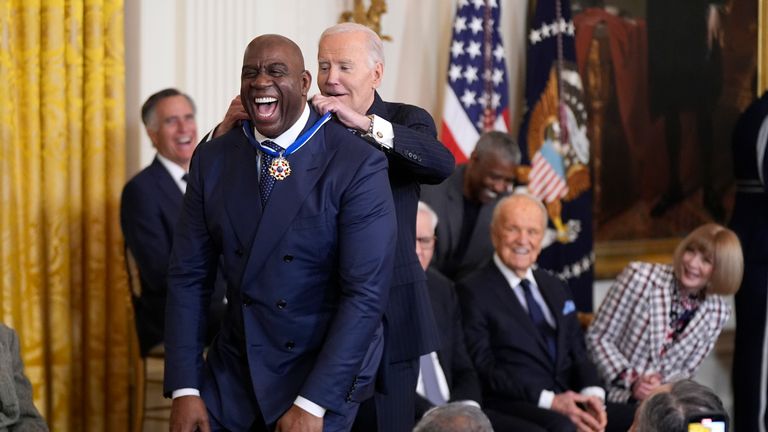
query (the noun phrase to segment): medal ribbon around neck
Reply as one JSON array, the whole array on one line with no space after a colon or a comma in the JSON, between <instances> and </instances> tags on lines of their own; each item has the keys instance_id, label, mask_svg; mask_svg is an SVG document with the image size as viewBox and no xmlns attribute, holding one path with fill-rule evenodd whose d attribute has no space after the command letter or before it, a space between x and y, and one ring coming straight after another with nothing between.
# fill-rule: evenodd
<instances>
[{"instance_id":1,"label":"medal ribbon around neck","mask_svg":"<svg viewBox=\"0 0 768 432\"><path fill-rule=\"evenodd\" d=\"M243 121L243 130L250 143L257 149L273 157L272 163L270 164L269 171L270 175L277 180L283 180L289 176L291 171L289 162L286 158L297 151L312 138L317 131L331 118L332 112L327 112L309 129L303 134L298 137L292 144L282 151L277 151L256 141L250 120Z\"/></svg>"}]
</instances>

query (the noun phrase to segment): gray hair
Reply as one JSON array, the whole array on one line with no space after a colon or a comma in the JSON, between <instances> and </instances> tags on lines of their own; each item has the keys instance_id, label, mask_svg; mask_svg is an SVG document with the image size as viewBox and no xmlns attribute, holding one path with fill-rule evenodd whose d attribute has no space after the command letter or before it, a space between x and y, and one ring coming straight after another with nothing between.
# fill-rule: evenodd
<instances>
[{"instance_id":1,"label":"gray hair","mask_svg":"<svg viewBox=\"0 0 768 432\"><path fill-rule=\"evenodd\" d=\"M497 131L490 131L482 134L477 142L473 153L480 159L490 155L497 157L502 157L512 162L516 165L520 165L521 155L519 147L512 136L509 133Z\"/></svg>"},{"instance_id":2,"label":"gray hair","mask_svg":"<svg viewBox=\"0 0 768 432\"><path fill-rule=\"evenodd\" d=\"M640 407L635 422L636 432L686 432L688 428L688 418L696 414L715 413L727 415L720 398L709 388L690 380L682 380L673 384L668 392L659 392L647 399Z\"/></svg>"},{"instance_id":3,"label":"gray hair","mask_svg":"<svg viewBox=\"0 0 768 432\"><path fill-rule=\"evenodd\" d=\"M373 69L377 63L385 65L384 56L383 43L379 36L372 30L368 27L354 22L344 22L332 26L326 29L320 36L320 41L327 36L344 33L361 32L365 34L367 40L368 48L367 52L369 57L368 65L370 69Z\"/></svg>"},{"instance_id":4,"label":"gray hair","mask_svg":"<svg viewBox=\"0 0 768 432\"><path fill-rule=\"evenodd\" d=\"M431 217L431 221L432 231L434 232L438 223L439 219L437 214L429 205L422 201L418 201L417 213L421 212L425 213Z\"/></svg>"},{"instance_id":5,"label":"gray hair","mask_svg":"<svg viewBox=\"0 0 768 432\"><path fill-rule=\"evenodd\" d=\"M166 88L153 94L146 100L142 106L141 111L142 120L146 128L152 130L156 129L157 125L155 123L155 115L157 104L163 99L176 96L184 96L191 106L193 114L196 114L196 107L192 98L188 95L174 88Z\"/></svg>"},{"instance_id":6,"label":"gray hair","mask_svg":"<svg viewBox=\"0 0 768 432\"><path fill-rule=\"evenodd\" d=\"M493 432L493 428L487 416L483 413L481 409L469 404L458 402L454 402L431 409L425 414L415 427L413 432Z\"/></svg>"}]
</instances>

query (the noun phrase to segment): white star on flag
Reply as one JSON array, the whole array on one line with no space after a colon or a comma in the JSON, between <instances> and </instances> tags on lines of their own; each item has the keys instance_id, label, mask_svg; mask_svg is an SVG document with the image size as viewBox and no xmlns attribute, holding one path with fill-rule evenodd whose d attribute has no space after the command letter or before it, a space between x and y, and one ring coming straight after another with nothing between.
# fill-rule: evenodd
<instances>
[{"instance_id":1,"label":"white star on flag","mask_svg":"<svg viewBox=\"0 0 768 432\"><path fill-rule=\"evenodd\" d=\"M445 102L440 139L452 151L458 164L466 161L481 133L488 130L496 130L507 131L509 122L508 91L504 50L498 27L501 14L498 0L458 0L453 26L450 49L451 59L447 68Z\"/></svg>"}]
</instances>

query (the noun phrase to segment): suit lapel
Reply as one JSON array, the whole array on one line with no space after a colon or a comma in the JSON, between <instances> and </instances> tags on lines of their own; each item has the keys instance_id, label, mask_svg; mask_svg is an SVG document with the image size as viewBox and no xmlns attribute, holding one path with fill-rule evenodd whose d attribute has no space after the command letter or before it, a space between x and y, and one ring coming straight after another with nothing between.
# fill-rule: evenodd
<instances>
[{"instance_id":1,"label":"suit lapel","mask_svg":"<svg viewBox=\"0 0 768 432\"><path fill-rule=\"evenodd\" d=\"M325 140L324 129L320 129L301 149L288 158L291 168L291 175L284 180L276 182L257 227L247 267L250 274L255 275L259 272L274 248L288 229L305 200L307 196L314 187L335 152L335 148L331 148ZM320 118L313 110L302 134Z\"/></svg>"},{"instance_id":2,"label":"suit lapel","mask_svg":"<svg viewBox=\"0 0 768 432\"><path fill-rule=\"evenodd\" d=\"M711 328L712 323L717 322L717 317L715 308L713 307L714 299L710 297L703 302L683 331L679 338L670 348L666 355L671 358L677 356L680 350L689 351L698 344L699 339L713 333ZM705 316L709 319L704 319Z\"/></svg>"},{"instance_id":3,"label":"suit lapel","mask_svg":"<svg viewBox=\"0 0 768 432\"><path fill-rule=\"evenodd\" d=\"M250 247L262 213L260 198L257 164L258 153L241 133L237 142L232 156L225 163L224 173L226 185L225 189L227 213L236 235L241 245L245 247ZM227 145L225 142L219 145Z\"/></svg>"},{"instance_id":4,"label":"suit lapel","mask_svg":"<svg viewBox=\"0 0 768 432\"><path fill-rule=\"evenodd\" d=\"M160 202L169 203L174 207L177 215L180 208L183 197L183 194L169 172L162 164L156 156L151 164L152 168L152 174L157 184L159 192L167 199Z\"/></svg>"},{"instance_id":5,"label":"suit lapel","mask_svg":"<svg viewBox=\"0 0 768 432\"><path fill-rule=\"evenodd\" d=\"M668 313L671 309L672 297L673 290L676 290L673 274L670 268L668 273L663 275L657 279L651 279L647 282L652 285L650 288L650 328L651 356L653 365L660 365L660 356L662 347L665 340L668 329L668 322L669 318Z\"/></svg>"},{"instance_id":6,"label":"suit lapel","mask_svg":"<svg viewBox=\"0 0 768 432\"><path fill-rule=\"evenodd\" d=\"M456 217L450 217L446 218L447 227L452 245L446 245L446 247L457 247L461 234L461 229L463 221L463 216L464 212L463 205L463 180L466 169L465 165L456 169L460 171L460 175L452 176L447 180L455 182L447 188L447 203L450 215L456 215Z\"/></svg>"},{"instance_id":7,"label":"suit lapel","mask_svg":"<svg viewBox=\"0 0 768 432\"><path fill-rule=\"evenodd\" d=\"M499 287L496 292L499 300L504 306L504 310L511 310L511 316L517 321L524 333L531 336L536 342L540 349L540 357L549 361L546 344L543 337L533 323L527 310L523 307L521 303L506 279L493 262L490 264L494 270L492 277L495 280L489 281L488 286Z\"/></svg>"}]
</instances>

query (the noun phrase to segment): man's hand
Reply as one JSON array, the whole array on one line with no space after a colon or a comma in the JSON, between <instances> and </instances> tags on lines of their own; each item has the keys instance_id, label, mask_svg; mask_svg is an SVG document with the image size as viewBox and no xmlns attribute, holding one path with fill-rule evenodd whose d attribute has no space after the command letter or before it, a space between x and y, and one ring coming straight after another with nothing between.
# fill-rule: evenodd
<instances>
[{"instance_id":1,"label":"man's hand","mask_svg":"<svg viewBox=\"0 0 768 432\"><path fill-rule=\"evenodd\" d=\"M599 432L603 431L607 422L607 417L601 401L597 398L593 396L586 396L570 391L555 395L552 404L551 409L567 416L574 424L579 432ZM584 410L576 404L582 404L585 408Z\"/></svg>"},{"instance_id":2,"label":"man's hand","mask_svg":"<svg viewBox=\"0 0 768 432\"><path fill-rule=\"evenodd\" d=\"M296 405L292 405L290 409L283 414L277 423L275 432L322 432L323 428L323 417L317 417L302 409Z\"/></svg>"},{"instance_id":3,"label":"man's hand","mask_svg":"<svg viewBox=\"0 0 768 432\"><path fill-rule=\"evenodd\" d=\"M586 412L596 419L600 425L601 429L599 430L604 430L607 425L607 415L604 404L603 400L602 400L596 396L588 396L586 401L583 406Z\"/></svg>"},{"instance_id":4,"label":"man's hand","mask_svg":"<svg viewBox=\"0 0 768 432\"><path fill-rule=\"evenodd\" d=\"M658 373L653 373L651 374L641 375L632 383L632 395L637 401L642 401L648 398L656 388L661 385L661 375Z\"/></svg>"},{"instance_id":5,"label":"man's hand","mask_svg":"<svg viewBox=\"0 0 768 432\"><path fill-rule=\"evenodd\" d=\"M173 399L171 408L170 427L170 432L194 432L199 430L201 432L210 432L210 426L208 421L207 410L203 401L199 396L182 396L177 398Z\"/></svg>"},{"instance_id":6,"label":"man's hand","mask_svg":"<svg viewBox=\"0 0 768 432\"><path fill-rule=\"evenodd\" d=\"M242 103L239 95L232 100L223 120L215 129L213 134L213 138L223 135L232 129L240 125L240 121L250 119Z\"/></svg>"},{"instance_id":7,"label":"man's hand","mask_svg":"<svg viewBox=\"0 0 768 432\"><path fill-rule=\"evenodd\" d=\"M356 129L362 132L367 132L369 128L371 120L363 113L358 113L335 97L331 96L324 96L319 94L312 97L311 101L317 111L322 115L330 111L335 114L339 121L347 127Z\"/></svg>"}]
</instances>

